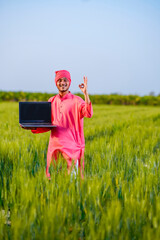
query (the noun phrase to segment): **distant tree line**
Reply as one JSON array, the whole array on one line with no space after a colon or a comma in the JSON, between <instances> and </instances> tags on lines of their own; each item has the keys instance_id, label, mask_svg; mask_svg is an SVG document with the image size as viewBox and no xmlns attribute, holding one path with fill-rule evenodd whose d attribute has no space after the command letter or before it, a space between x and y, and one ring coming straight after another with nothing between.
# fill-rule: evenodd
<instances>
[{"instance_id":1,"label":"distant tree line","mask_svg":"<svg viewBox=\"0 0 160 240\"><path fill-rule=\"evenodd\" d=\"M148 96L128 95L111 94L109 95L90 95L91 102L94 104L99 104L118 105L143 105L160 106L160 95L156 96L155 97L152 93ZM18 91L20 92L13 92L7 91L9 92L4 91L0 91L0 101L17 101L15 102L24 101L48 101L48 99L52 96L56 95L57 94L47 93L43 93L37 92L35 93ZM80 94L78 93L74 95L77 95L83 98L83 94Z\"/></svg>"}]
</instances>

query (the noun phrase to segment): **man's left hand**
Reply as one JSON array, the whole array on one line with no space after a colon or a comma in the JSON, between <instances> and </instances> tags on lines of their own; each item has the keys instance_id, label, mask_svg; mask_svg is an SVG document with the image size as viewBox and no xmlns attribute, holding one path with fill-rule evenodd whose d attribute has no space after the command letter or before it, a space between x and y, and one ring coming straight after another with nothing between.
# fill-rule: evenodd
<instances>
[{"instance_id":1,"label":"man's left hand","mask_svg":"<svg viewBox=\"0 0 160 240\"><path fill-rule=\"evenodd\" d=\"M85 96L86 92L87 94L87 81L88 81L87 77L84 76L83 79L84 79L84 83L80 84L79 83L79 87Z\"/></svg>"}]
</instances>

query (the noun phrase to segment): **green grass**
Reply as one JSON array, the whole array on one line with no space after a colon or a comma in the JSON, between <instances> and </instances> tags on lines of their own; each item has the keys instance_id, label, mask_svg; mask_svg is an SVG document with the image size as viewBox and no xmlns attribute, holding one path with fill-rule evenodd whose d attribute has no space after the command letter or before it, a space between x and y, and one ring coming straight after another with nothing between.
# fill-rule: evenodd
<instances>
[{"instance_id":1,"label":"green grass","mask_svg":"<svg viewBox=\"0 0 160 240\"><path fill-rule=\"evenodd\" d=\"M51 166L51 181L48 181L45 176L46 157L49 138L49 132L35 135L30 132L19 127L18 110L18 103L2 103L0 105L0 127L1 131L0 136L0 239L98 239L155 239L160 239L160 126L160 109L156 107L114 106L98 105L94 105L94 114L92 119L85 119L84 124L84 129L86 142L85 159L85 169L84 180L71 178L71 176L66 174L66 166L61 160L56 170ZM58 174L57 172L60 165L64 166Z\"/></svg>"}]
</instances>

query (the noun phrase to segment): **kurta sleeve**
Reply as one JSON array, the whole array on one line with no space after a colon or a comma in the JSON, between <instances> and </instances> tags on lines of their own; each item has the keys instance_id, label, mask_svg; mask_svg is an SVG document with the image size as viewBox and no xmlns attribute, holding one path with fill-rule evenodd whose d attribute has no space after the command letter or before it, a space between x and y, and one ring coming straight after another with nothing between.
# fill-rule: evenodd
<instances>
[{"instance_id":1,"label":"kurta sleeve","mask_svg":"<svg viewBox=\"0 0 160 240\"><path fill-rule=\"evenodd\" d=\"M50 128L38 128L35 130L31 130L31 132L35 134L47 132L51 130Z\"/></svg>"},{"instance_id":2,"label":"kurta sleeve","mask_svg":"<svg viewBox=\"0 0 160 240\"><path fill-rule=\"evenodd\" d=\"M92 103L90 102L89 104L84 101L82 101L80 105L80 116L81 118L85 117L90 118L92 117L93 113Z\"/></svg>"}]
</instances>

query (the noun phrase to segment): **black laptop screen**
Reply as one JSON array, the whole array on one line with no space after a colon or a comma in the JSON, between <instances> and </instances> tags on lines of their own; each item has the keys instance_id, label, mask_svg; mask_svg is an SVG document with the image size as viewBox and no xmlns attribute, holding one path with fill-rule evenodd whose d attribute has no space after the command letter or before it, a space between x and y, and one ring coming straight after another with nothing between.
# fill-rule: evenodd
<instances>
[{"instance_id":1,"label":"black laptop screen","mask_svg":"<svg viewBox=\"0 0 160 240\"><path fill-rule=\"evenodd\" d=\"M51 121L51 103L49 102L19 102L19 121L24 123L27 122L36 123L34 122L42 123L46 122L50 123Z\"/></svg>"}]
</instances>

